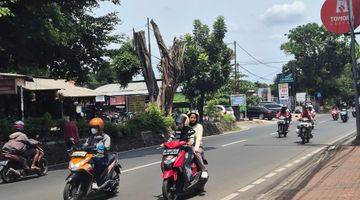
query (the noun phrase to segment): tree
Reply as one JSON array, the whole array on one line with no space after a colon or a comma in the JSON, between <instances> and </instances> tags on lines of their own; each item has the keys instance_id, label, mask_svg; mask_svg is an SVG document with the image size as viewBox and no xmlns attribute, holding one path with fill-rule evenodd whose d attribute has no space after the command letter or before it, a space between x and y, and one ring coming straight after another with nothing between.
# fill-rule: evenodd
<instances>
[{"instance_id":1,"label":"tree","mask_svg":"<svg viewBox=\"0 0 360 200\"><path fill-rule=\"evenodd\" d=\"M132 81L133 76L137 75L141 73L141 66L139 58L136 52L131 40L127 40L115 53L113 57L112 56L111 67L109 67L113 70L117 80L124 87L126 87L128 83Z\"/></svg>"},{"instance_id":2,"label":"tree","mask_svg":"<svg viewBox=\"0 0 360 200\"><path fill-rule=\"evenodd\" d=\"M224 17L220 16L216 20L213 25L213 30L210 34L210 28L206 25L202 24L200 20L194 20L194 29L192 35L188 34L185 37L186 48L184 58L184 62L185 70L182 79L183 91L187 98L193 102L199 111L201 120L202 121L204 104L206 97L215 93L226 84L230 81L230 73L232 68L230 64L232 56L232 50L228 48L224 40L227 30Z\"/></svg>"},{"instance_id":3,"label":"tree","mask_svg":"<svg viewBox=\"0 0 360 200\"><path fill-rule=\"evenodd\" d=\"M118 43L119 36L110 34L119 20L115 13L110 13L104 16L96 17L90 14L91 9L99 6L99 0L80 0L76 1L60 0L47 1L45 0L3 0L0 5L2 8L6 8L12 13L5 16L0 16L0 71L22 73L32 75L37 75L50 76L56 78L61 78L74 79L80 82L85 82L89 74L100 69L109 64L105 58L109 52L106 47L111 43ZM111 1L118 4L118 0Z\"/></svg>"},{"instance_id":4,"label":"tree","mask_svg":"<svg viewBox=\"0 0 360 200\"><path fill-rule=\"evenodd\" d=\"M293 29L287 35L288 41L281 46L281 49L287 53L293 55L295 59L286 64L283 68L283 72L287 73L289 72L294 74L296 81L296 91L306 91L313 96L317 92L322 92L323 96L330 97L338 95L339 89L335 83L335 80L340 77L344 70L345 64L349 63L350 59L348 41L346 37L333 34L327 31L322 27L315 23L308 23L310 24L303 25Z\"/></svg>"},{"instance_id":5,"label":"tree","mask_svg":"<svg viewBox=\"0 0 360 200\"><path fill-rule=\"evenodd\" d=\"M167 117L168 116L171 115L172 111L174 96L179 86L180 82L180 77L184 71L183 59L184 51L184 46L180 39L174 38L172 48L168 50L161 35L160 31L156 23L152 19L151 22L160 52L161 58L161 70L163 79L159 97L158 98L158 104Z\"/></svg>"}]
</instances>

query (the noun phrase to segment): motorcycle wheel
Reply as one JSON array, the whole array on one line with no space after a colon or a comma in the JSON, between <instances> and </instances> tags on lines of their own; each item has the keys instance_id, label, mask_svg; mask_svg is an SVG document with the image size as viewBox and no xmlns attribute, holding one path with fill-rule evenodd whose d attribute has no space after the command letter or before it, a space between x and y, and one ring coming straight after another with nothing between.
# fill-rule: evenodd
<instances>
[{"instance_id":1,"label":"motorcycle wheel","mask_svg":"<svg viewBox=\"0 0 360 200\"><path fill-rule=\"evenodd\" d=\"M164 200L178 200L178 195L177 191L172 189L173 188L175 183L174 180L170 179L167 179L163 181L162 188L162 192Z\"/></svg>"},{"instance_id":2,"label":"motorcycle wheel","mask_svg":"<svg viewBox=\"0 0 360 200\"><path fill-rule=\"evenodd\" d=\"M118 173L114 171L111 176L112 181L113 180L117 180L117 184L115 185L107 191L107 194L113 196L117 194L118 192L120 179L119 177L120 173L119 175Z\"/></svg>"},{"instance_id":3,"label":"motorcycle wheel","mask_svg":"<svg viewBox=\"0 0 360 200\"><path fill-rule=\"evenodd\" d=\"M9 173L10 168L9 166L5 166L1 172L1 177L3 181L3 183L9 183L13 182L17 180L16 178L11 178L13 177L8 176L8 171Z\"/></svg>"},{"instance_id":4,"label":"motorcycle wheel","mask_svg":"<svg viewBox=\"0 0 360 200\"><path fill-rule=\"evenodd\" d=\"M41 159L38 165L39 165L40 170L41 171L37 172L38 176L45 176L48 172L48 164L46 159Z\"/></svg>"},{"instance_id":5,"label":"motorcycle wheel","mask_svg":"<svg viewBox=\"0 0 360 200\"><path fill-rule=\"evenodd\" d=\"M281 135L283 131L282 132L282 128L280 124L278 127L278 137L281 138Z\"/></svg>"},{"instance_id":6,"label":"motorcycle wheel","mask_svg":"<svg viewBox=\"0 0 360 200\"><path fill-rule=\"evenodd\" d=\"M76 194L76 193L81 185L77 183L71 182L67 183L66 183L63 194L63 199L66 200L82 200L83 198L83 191L81 191L81 189L79 194Z\"/></svg>"}]
</instances>

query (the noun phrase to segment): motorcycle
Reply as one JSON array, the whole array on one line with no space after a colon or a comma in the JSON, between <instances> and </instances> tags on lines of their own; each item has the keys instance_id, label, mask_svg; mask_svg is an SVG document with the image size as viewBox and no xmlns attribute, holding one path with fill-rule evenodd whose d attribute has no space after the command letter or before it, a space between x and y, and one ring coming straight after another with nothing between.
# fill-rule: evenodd
<instances>
[{"instance_id":1,"label":"motorcycle","mask_svg":"<svg viewBox=\"0 0 360 200\"><path fill-rule=\"evenodd\" d=\"M348 120L348 111L344 108L343 108L340 113L341 119L343 122L344 123L346 123Z\"/></svg>"},{"instance_id":2,"label":"motorcycle","mask_svg":"<svg viewBox=\"0 0 360 200\"><path fill-rule=\"evenodd\" d=\"M3 153L2 151L2 156L3 160L1 161L0 162L0 174L2 179L4 183L8 183L20 180L20 179L33 175L43 176L47 174L48 170L48 163L45 157L43 155L41 158L39 162L37 163L40 170L32 170L30 167L33 160L33 158L28 158L25 156L4 151ZM37 147L41 152L43 152L42 148L38 144Z\"/></svg>"},{"instance_id":3,"label":"motorcycle","mask_svg":"<svg viewBox=\"0 0 360 200\"><path fill-rule=\"evenodd\" d=\"M301 120L300 118L300 123L298 124L297 129L296 131L298 135L302 140L301 144L304 144L309 142L312 137L313 137L311 133L312 129L312 126L309 119L307 118L302 118Z\"/></svg>"},{"instance_id":4,"label":"motorcycle","mask_svg":"<svg viewBox=\"0 0 360 200\"><path fill-rule=\"evenodd\" d=\"M282 134L285 138L287 135L287 120L284 116L280 116L282 117L279 117L278 124L278 137L281 138Z\"/></svg>"},{"instance_id":5,"label":"motorcycle","mask_svg":"<svg viewBox=\"0 0 360 200\"><path fill-rule=\"evenodd\" d=\"M332 117L334 121L337 121L339 117L339 111L337 110L332 110L331 113Z\"/></svg>"},{"instance_id":6,"label":"motorcycle","mask_svg":"<svg viewBox=\"0 0 360 200\"><path fill-rule=\"evenodd\" d=\"M191 151L191 146L188 145L187 141L181 141L177 137L174 141L166 142L162 145L164 149L163 152L163 156L161 164L161 168L163 173L162 193L164 200L177 200L181 194L194 190L197 191L202 191L209 178L207 171L201 171L199 167L192 158L191 165L191 175L190 182L187 181L187 175L185 167L186 158L189 156L189 151ZM204 164L207 164L207 162L204 158ZM188 137L193 134L195 133L191 133Z\"/></svg>"},{"instance_id":7,"label":"motorcycle","mask_svg":"<svg viewBox=\"0 0 360 200\"><path fill-rule=\"evenodd\" d=\"M75 148L71 155L68 169L71 171L70 175L66 178L66 182L65 187L63 193L63 200L81 200L87 196L92 192L104 192L110 195L114 195L118 193L118 189L120 178L121 170L120 172L121 167L117 160L114 156L110 156L107 167L101 176L104 180L104 183L97 188L93 188L94 176L95 176L93 159L97 156L98 152L95 147L87 147L83 148Z\"/></svg>"}]
</instances>

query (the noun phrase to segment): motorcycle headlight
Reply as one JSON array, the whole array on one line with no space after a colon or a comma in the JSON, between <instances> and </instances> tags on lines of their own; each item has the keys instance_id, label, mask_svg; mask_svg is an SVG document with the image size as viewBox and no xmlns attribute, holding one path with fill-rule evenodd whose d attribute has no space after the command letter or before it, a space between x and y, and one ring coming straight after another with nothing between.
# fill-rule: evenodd
<instances>
[{"instance_id":1,"label":"motorcycle headlight","mask_svg":"<svg viewBox=\"0 0 360 200\"><path fill-rule=\"evenodd\" d=\"M78 164L75 164L71 162L69 164L69 169L72 171L77 171L78 167L79 167Z\"/></svg>"}]
</instances>

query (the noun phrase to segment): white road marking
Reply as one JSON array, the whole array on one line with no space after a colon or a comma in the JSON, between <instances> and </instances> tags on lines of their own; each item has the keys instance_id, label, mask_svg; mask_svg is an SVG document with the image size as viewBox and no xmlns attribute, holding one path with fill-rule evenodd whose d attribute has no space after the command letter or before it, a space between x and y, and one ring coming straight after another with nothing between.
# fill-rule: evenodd
<instances>
[{"instance_id":1,"label":"white road marking","mask_svg":"<svg viewBox=\"0 0 360 200\"><path fill-rule=\"evenodd\" d=\"M267 174L269 175L263 176L266 178L270 178L276 175L278 173L273 173L275 172L271 173Z\"/></svg>"},{"instance_id":2,"label":"white road marking","mask_svg":"<svg viewBox=\"0 0 360 200\"><path fill-rule=\"evenodd\" d=\"M231 194L226 197L221 199L222 200L230 200L234 198L240 194L237 193L233 193Z\"/></svg>"},{"instance_id":3,"label":"white road marking","mask_svg":"<svg viewBox=\"0 0 360 200\"><path fill-rule=\"evenodd\" d=\"M140 169L151 166L156 165L161 163L161 161L157 161L159 162L156 162L144 165L129 169L128 169L121 172L124 173Z\"/></svg>"},{"instance_id":4,"label":"white road marking","mask_svg":"<svg viewBox=\"0 0 360 200\"><path fill-rule=\"evenodd\" d=\"M276 172L280 172L286 170L286 168L280 168L276 170L274 171Z\"/></svg>"},{"instance_id":5,"label":"white road marking","mask_svg":"<svg viewBox=\"0 0 360 200\"><path fill-rule=\"evenodd\" d=\"M275 132L273 133L269 134L271 135L274 135L279 133Z\"/></svg>"},{"instance_id":6,"label":"white road marking","mask_svg":"<svg viewBox=\"0 0 360 200\"><path fill-rule=\"evenodd\" d=\"M262 182L266 181L266 179L265 179L261 178L259 179L251 184L256 185L263 183Z\"/></svg>"},{"instance_id":7,"label":"white road marking","mask_svg":"<svg viewBox=\"0 0 360 200\"><path fill-rule=\"evenodd\" d=\"M230 146L231 145L240 143L245 142L247 141L245 140L241 140L239 141L238 141L226 144L222 145L222 147Z\"/></svg>"},{"instance_id":8,"label":"white road marking","mask_svg":"<svg viewBox=\"0 0 360 200\"><path fill-rule=\"evenodd\" d=\"M250 189L254 187L254 185L248 185L248 186L241 188L243 189L238 190L238 192L245 192Z\"/></svg>"}]
</instances>

